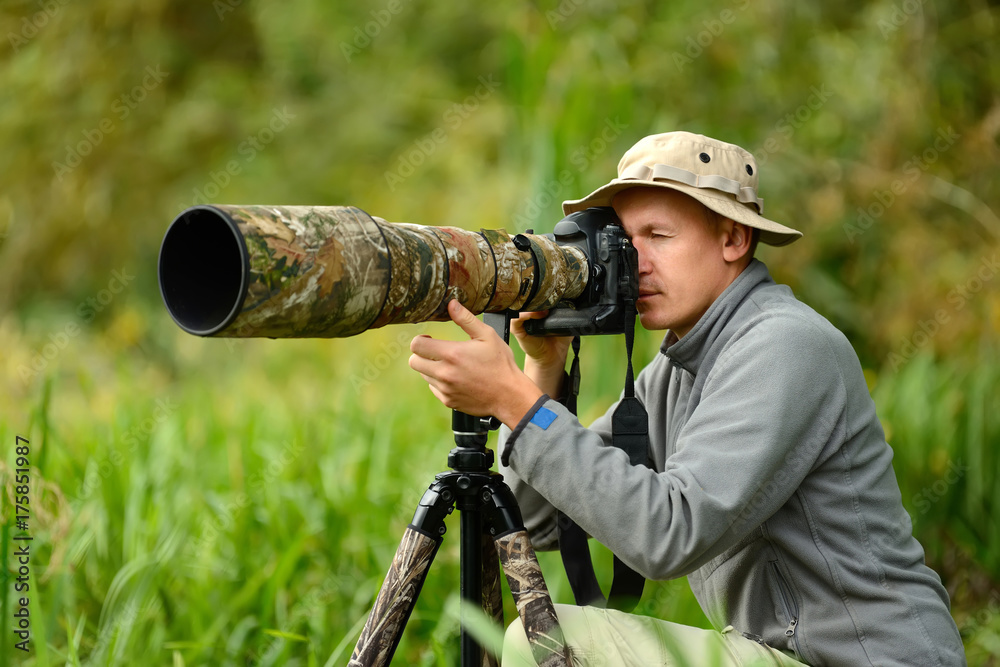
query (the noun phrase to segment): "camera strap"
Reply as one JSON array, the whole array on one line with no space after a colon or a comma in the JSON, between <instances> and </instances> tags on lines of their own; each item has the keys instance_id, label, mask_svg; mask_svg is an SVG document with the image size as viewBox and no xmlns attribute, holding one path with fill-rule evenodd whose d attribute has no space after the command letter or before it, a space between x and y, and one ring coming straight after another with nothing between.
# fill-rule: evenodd
<instances>
[{"instance_id":1,"label":"camera strap","mask_svg":"<svg viewBox=\"0 0 1000 667\"><path fill-rule=\"evenodd\" d=\"M582 606L590 605L601 607L606 606L606 599L596 577L590 553L587 534L570 517L557 510L558 539L561 558L577 605ZM579 355L580 345L580 336L575 336L572 341L573 358L568 378L568 388L565 394L565 405L572 414L576 415L581 376Z\"/></svg>"},{"instance_id":2,"label":"camera strap","mask_svg":"<svg viewBox=\"0 0 1000 667\"><path fill-rule=\"evenodd\" d=\"M609 597L606 603L594 571L586 533L570 518L561 512L557 512L560 553L577 605L605 606L624 611L632 611L642 596L645 579L614 555L614 577ZM633 367L631 358L634 340L635 306L631 299L626 299L626 333L627 371L624 393L612 417L612 444L626 452L632 465L648 465L648 415L641 401L635 396ZM565 404L575 415L580 382L579 357L579 336L573 339L574 357L569 375L569 384Z\"/></svg>"},{"instance_id":3,"label":"camera strap","mask_svg":"<svg viewBox=\"0 0 1000 667\"><path fill-rule=\"evenodd\" d=\"M635 396L632 357L636 311L634 301L626 298L625 336L626 340L627 364L626 380L623 396L612 417L612 444L626 452L633 466L648 465L649 452L648 415L643 403ZM644 577L625 564L615 554L614 561L614 577L607 606L624 611L631 611L638 603L642 595L645 581Z\"/></svg>"}]
</instances>

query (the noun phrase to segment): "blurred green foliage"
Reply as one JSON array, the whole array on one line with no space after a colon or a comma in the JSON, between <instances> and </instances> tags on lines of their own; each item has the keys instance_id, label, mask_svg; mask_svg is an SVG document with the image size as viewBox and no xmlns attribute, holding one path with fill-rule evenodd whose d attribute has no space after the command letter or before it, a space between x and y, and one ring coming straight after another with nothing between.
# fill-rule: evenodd
<instances>
[{"instance_id":1,"label":"blurred green foliage","mask_svg":"<svg viewBox=\"0 0 1000 667\"><path fill-rule=\"evenodd\" d=\"M36 454L36 651L26 664L325 664L343 664L414 503L444 461L450 438L447 416L405 364L405 346L417 330L455 337L444 325L404 327L340 341L205 341L180 334L159 304L155 268L159 240L172 217L193 202L355 205L390 220L550 232L564 199L579 197L609 179L622 152L645 134L683 128L741 144L758 155L766 214L807 233L795 246L759 251L776 278L847 333L862 360L896 455L896 471L915 530L952 594L972 664L995 664L1000 651L1000 551L995 518L1000 478L997 334L1000 330L1000 189L1000 11L994 1L795 3L790 0L509 2L473 6L412 0L361 3L161 0L140 3L7 0L0 7L0 337L4 373L0 438L30 437ZM401 664L450 664L457 623L444 604L456 589L457 543L448 540L399 653ZM584 412L595 417L622 386L621 341L603 338L585 344ZM640 610L684 622L705 624L683 581L653 584ZM557 562L542 555L555 595L567 598ZM657 353L657 333L639 337L640 361Z\"/></svg>"}]
</instances>

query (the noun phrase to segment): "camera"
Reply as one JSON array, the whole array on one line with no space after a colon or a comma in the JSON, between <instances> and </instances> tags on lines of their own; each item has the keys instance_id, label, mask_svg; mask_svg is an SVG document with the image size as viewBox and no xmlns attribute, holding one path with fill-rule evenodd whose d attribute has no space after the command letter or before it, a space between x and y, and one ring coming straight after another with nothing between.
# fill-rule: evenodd
<instances>
[{"instance_id":1,"label":"camera","mask_svg":"<svg viewBox=\"0 0 1000 667\"><path fill-rule=\"evenodd\" d=\"M638 294L636 254L611 207L593 208L567 216L555 226L553 234L509 234L503 230L472 230L387 222L355 207L263 206L203 205L183 210L166 230L157 264L160 291L168 312L181 328L194 335L234 337L347 337L389 324L447 320L447 301L457 299L473 313L550 310L546 318L529 322L527 330L534 335L585 335L622 333L630 301L633 306Z\"/></svg>"}]
</instances>

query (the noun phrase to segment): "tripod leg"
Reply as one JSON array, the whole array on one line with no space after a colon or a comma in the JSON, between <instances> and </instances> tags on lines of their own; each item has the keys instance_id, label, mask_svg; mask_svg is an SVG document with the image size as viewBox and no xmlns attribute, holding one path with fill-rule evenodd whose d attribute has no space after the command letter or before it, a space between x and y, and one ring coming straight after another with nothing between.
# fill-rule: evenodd
<instances>
[{"instance_id":1,"label":"tripod leg","mask_svg":"<svg viewBox=\"0 0 1000 667\"><path fill-rule=\"evenodd\" d=\"M497 558L496 548L492 537L484 533L482 537L483 579L483 611L497 623L502 626L504 618L500 577L500 570Z\"/></svg>"},{"instance_id":2,"label":"tripod leg","mask_svg":"<svg viewBox=\"0 0 1000 667\"><path fill-rule=\"evenodd\" d=\"M445 533L444 519L453 510L454 493L438 478L424 494L419 503L411 523L407 528L397 550L392 563L357 643L348 667L381 667L388 664L392 658L430 567Z\"/></svg>"},{"instance_id":3,"label":"tripod leg","mask_svg":"<svg viewBox=\"0 0 1000 667\"><path fill-rule=\"evenodd\" d=\"M539 565L526 531L522 530L495 538L497 550L535 660L539 667L554 667L558 665L572 665L570 649L566 645Z\"/></svg>"},{"instance_id":4,"label":"tripod leg","mask_svg":"<svg viewBox=\"0 0 1000 667\"><path fill-rule=\"evenodd\" d=\"M488 492L491 498L487 504L490 531L493 535L497 551L536 663L541 667L571 666L571 651L566 645L540 568L513 493L498 475L489 485Z\"/></svg>"},{"instance_id":5,"label":"tripod leg","mask_svg":"<svg viewBox=\"0 0 1000 667\"><path fill-rule=\"evenodd\" d=\"M389 664L441 541L427 536L409 526L405 532L375 603L357 643L348 667L379 667Z\"/></svg>"},{"instance_id":6,"label":"tripod leg","mask_svg":"<svg viewBox=\"0 0 1000 667\"><path fill-rule=\"evenodd\" d=\"M484 612L495 621L498 627L503 628L504 624L504 619L499 567L495 545L491 537L483 532L481 541L483 574L482 603ZM489 651L483 651L483 667L498 667L499 663L496 657L491 655Z\"/></svg>"},{"instance_id":7,"label":"tripod leg","mask_svg":"<svg viewBox=\"0 0 1000 667\"><path fill-rule=\"evenodd\" d=\"M378 667L389 664L441 541L427 536L409 526L405 532L388 573L351 657L348 667Z\"/></svg>"}]
</instances>

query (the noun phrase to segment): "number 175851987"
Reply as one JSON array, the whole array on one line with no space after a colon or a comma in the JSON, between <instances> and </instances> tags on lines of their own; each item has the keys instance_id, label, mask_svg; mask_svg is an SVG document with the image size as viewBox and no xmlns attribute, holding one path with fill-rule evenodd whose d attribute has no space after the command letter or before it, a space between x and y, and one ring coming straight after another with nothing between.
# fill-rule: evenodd
<instances>
[{"instance_id":1,"label":"number 175851987","mask_svg":"<svg viewBox=\"0 0 1000 667\"><path fill-rule=\"evenodd\" d=\"M27 652L29 639L31 635L30 626L29 598L26 594L30 592L30 542L33 538L27 534L30 515L29 506L30 471L30 442L21 436L17 436L15 446L16 460L14 493L16 526L22 533L12 537L19 544L13 555L17 562L16 570L15 591L22 594L15 598L16 608L14 615L15 626L14 633L22 640L14 645L17 649Z\"/></svg>"}]
</instances>

